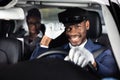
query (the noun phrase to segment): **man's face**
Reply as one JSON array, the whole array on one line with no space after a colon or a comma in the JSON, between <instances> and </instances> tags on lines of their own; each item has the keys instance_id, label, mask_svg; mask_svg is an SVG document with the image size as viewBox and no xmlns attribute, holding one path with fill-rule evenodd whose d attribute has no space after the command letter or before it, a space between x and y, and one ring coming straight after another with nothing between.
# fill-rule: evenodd
<instances>
[{"instance_id":1,"label":"man's face","mask_svg":"<svg viewBox=\"0 0 120 80\"><path fill-rule=\"evenodd\" d=\"M40 19L36 17L29 17L27 21L28 26L30 34L38 34L39 33L41 22L40 24Z\"/></svg>"},{"instance_id":2,"label":"man's face","mask_svg":"<svg viewBox=\"0 0 120 80\"><path fill-rule=\"evenodd\" d=\"M86 21L82 21L81 23L75 24L68 26L66 26L66 34L70 43L72 44L70 45L77 46L78 46L83 43L86 39L87 30L89 29L89 21L88 20Z\"/></svg>"}]
</instances>

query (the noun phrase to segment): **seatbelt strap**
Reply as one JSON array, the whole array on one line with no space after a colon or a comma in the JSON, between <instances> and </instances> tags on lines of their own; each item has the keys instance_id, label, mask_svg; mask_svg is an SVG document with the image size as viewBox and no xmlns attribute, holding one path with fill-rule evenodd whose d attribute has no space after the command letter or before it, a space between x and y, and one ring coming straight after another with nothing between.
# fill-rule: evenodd
<instances>
[{"instance_id":1,"label":"seatbelt strap","mask_svg":"<svg viewBox=\"0 0 120 80\"><path fill-rule=\"evenodd\" d=\"M101 48L93 52L94 59L95 58L96 58L103 52L108 48L102 47ZM90 68L90 70L94 73L96 73L96 70L90 62L88 64L88 68Z\"/></svg>"},{"instance_id":2,"label":"seatbelt strap","mask_svg":"<svg viewBox=\"0 0 120 80\"><path fill-rule=\"evenodd\" d=\"M95 58L96 58L103 52L108 48L105 47L103 47L93 52L94 59Z\"/></svg>"}]
</instances>

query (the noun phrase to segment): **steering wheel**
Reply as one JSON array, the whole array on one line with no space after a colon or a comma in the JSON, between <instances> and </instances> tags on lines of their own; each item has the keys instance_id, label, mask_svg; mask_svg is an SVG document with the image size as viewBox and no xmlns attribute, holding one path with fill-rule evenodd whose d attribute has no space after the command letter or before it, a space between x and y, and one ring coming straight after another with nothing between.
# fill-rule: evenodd
<instances>
[{"instance_id":1,"label":"steering wheel","mask_svg":"<svg viewBox=\"0 0 120 80\"><path fill-rule=\"evenodd\" d=\"M56 55L61 55L65 56L69 53L63 50L58 50L60 49L56 50L58 49L53 49L48 51L47 51L41 54L36 58L38 59L43 58L48 56L58 54ZM87 66L90 70L90 71L95 72L96 72L96 70L90 62L89 62Z\"/></svg>"},{"instance_id":2,"label":"steering wheel","mask_svg":"<svg viewBox=\"0 0 120 80\"><path fill-rule=\"evenodd\" d=\"M55 54L66 56L68 53L68 52L61 50L55 49L51 49L53 50L49 50L41 54L37 57L37 59L45 57L52 55L56 55Z\"/></svg>"}]
</instances>

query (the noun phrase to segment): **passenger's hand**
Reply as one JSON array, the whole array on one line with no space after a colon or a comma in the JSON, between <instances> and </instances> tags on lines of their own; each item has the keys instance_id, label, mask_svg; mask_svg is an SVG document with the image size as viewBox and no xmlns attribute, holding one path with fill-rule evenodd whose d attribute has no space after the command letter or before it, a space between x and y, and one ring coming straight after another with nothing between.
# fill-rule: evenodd
<instances>
[{"instance_id":1,"label":"passenger's hand","mask_svg":"<svg viewBox=\"0 0 120 80\"><path fill-rule=\"evenodd\" d=\"M93 56L92 53L87 50L88 49L83 48L75 47L77 48L73 48L69 51L69 55L65 57L64 61L65 60L68 61L72 61L73 62L79 66L83 67L81 68L85 67L90 61L93 65L95 61Z\"/></svg>"},{"instance_id":2,"label":"passenger's hand","mask_svg":"<svg viewBox=\"0 0 120 80\"><path fill-rule=\"evenodd\" d=\"M55 22L57 23L51 23L45 24L46 28L45 35L52 39L54 39L58 37L59 36L64 32L65 28L63 24L58 22L59 23Z\"/></svg>"}]
</instances>

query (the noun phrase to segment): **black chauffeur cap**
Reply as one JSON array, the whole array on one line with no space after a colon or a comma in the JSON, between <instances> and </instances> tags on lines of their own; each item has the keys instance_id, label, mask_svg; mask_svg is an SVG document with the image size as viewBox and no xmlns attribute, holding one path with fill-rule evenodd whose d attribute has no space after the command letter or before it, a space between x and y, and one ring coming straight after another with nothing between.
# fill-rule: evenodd
<instances>
[{"instance_id":1,"label":"black chauffeur cap","mask_svg":"<svg viewBox=\"0 0 120 80\"><path fill-rule=\"evenodd\" d=\"M71 24L78 23L82 22L82 21L87 19L87 17L88 11L80 8L67 8L66 10L60 13L58 13L59 22L61 22L65 25L66 24Z\"/></svg>"}]
</instances>

